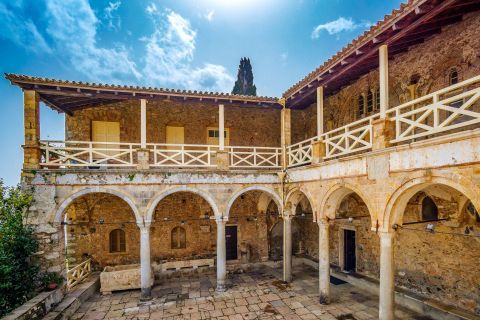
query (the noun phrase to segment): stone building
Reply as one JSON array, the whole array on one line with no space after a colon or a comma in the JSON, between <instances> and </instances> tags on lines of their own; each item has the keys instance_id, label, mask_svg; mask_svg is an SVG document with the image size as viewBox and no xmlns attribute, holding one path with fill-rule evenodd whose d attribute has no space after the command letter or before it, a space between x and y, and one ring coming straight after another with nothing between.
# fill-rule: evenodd
<instances>
[{"instance_id":1,"label":"stone building","mask_svg":"<svg viewBox=\"0 0 480 320\"><path fill-rule=\"evenodd\" d=\"M42 268L65 273L67 258L69 268L89 258L96 268L140 262L142 298L149 298L151 271L160 279L168 266L215 262L218 290L225 290L226 270L242 264L282 262L285 282L292 280L291 263L306 263L319 268L320 303L330 303L330 273L346 272L346 280L359 285L379 286L380 319L393 319L394 301L404 304L416 300L426 313L480 316L480 129L480 0L414 0L402 5L284 93L281 99L202 92L83 83L9 74L5 77L24 91L25 138L22 182L33 190L34 200L26 222L34 226L41 245ZM39 102L65 114L65 141L40 140Z\"/></svg>"}]
</instances>

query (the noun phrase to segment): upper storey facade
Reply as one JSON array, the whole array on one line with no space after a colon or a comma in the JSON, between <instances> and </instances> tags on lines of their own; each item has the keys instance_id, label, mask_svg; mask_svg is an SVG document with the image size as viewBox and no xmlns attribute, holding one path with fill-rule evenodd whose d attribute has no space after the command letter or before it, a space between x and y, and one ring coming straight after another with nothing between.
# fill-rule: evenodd
<instances>
[{"instance_id":1,"label":"upper storey facade","mask_svg":"<svg viewBox=\"0 0 480 320\"><path fill-rule=\"evenodd\" d=\"M25 91L25 170L52 169L169 168L271 169L275 171L354 154L476 128L480 122L479 92L480 88L480 41L477 33L480 28L480 1L438 0L415 0L403 5L343 49L327 62L284 93L283 98L253 97L201 92L104 85L63 81L7 74L7 79ZM40 141L39 101L66 115L65 141ZM375 132L382 134L375 138Z\"/></svg>"}]
</instances>

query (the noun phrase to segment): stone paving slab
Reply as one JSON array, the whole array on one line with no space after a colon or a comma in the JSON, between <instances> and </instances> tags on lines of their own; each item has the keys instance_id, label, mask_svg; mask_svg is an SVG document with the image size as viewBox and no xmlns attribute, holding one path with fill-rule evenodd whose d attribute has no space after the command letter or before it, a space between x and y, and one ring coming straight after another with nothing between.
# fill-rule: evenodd
<instances>
[{"instance_id":1,"label":"stone paving slab","mask_svg":"<svg viewBox=\"0 0 480 320\"><path fill-rule=\"evenodd\" d=\"M305 320L311 319L332 320L361 320L378 319L378 297L362 292L348 283L332 286L332 303L326 306L319 304L317 271L306 267L294 269L294 280L290 285L278 280L282 271L265 267L248 273L230 274L227 281L228 291L223 293L215 292L215 272L198 274L163 280L152 289L153 300L145 303L139 301L140 291L116 292L110 295L103 296L98 293L81 305L77 312L71 319L78 320L123 319L160 319L177 320L184 319L243 320L266 319ZM396 319L427 319L404 309L400 308L396 311Z\"/></svg>"}]
</instances>

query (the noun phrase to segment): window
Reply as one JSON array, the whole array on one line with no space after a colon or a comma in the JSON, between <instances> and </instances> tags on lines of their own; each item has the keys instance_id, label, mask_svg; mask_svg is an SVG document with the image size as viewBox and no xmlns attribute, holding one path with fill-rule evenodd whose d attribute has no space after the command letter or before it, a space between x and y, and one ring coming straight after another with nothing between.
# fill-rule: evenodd
<instances>
[{"instance_id":1,"label":"window","mask_svg":"<svg viewBox=\"0 0 480 320\"><path fill-rule=\"evenodd\" d=\"M422 201L422 220L426 221L427 220L437 220L438 218L438 209L436 205L432 199L430 197L426 196Z\"/></svg>"},{"instance_id":2,"label":"window","mask_svg":"<svg viewBox=\"0 0 480 320\"><path fill-rule=\"evenodd\" d=\"M178 226L171 230L171 248L174 249L182 249L186 248L186 232L184 228Z\"/></svg>"},{"instance_id":3,"label":"window","mask_svg":"<svg viewBox=\"0 0 480 320\"><path fill-rule=\"evenodd\" d=\"M371 90L368 90L367 97L367 113L369 113L373 111L373 94Z\"/></svg>"},{"instance_id":4,"label":"window","mask_svg":"<svg viewBox=\"0 0 480 320\"><path fill-rule=\"evenodd\" d=\"M452 69L450 72L449 77L449 85L453 85L458 83L459 81L459 77L458 73L456 69Z\"/></svg>"},{"instance_id":5,"label":"window","mask_svg":"<svg viewBox=\"0 0 480 320\"><path fill-rule=\"evenodd\" d=\"M375 110L380 110L380 91L378 88L375 92Z\"/></svg>"},{"instance_id":6,"label":"window","mask_svg":"<svg viewBox=\"0 0 480 320\"><path fill-rule=\"evenodd\" d=\"M110 232L110 253L125 252L126 252L125 232L121 229L115 229Z\"/></svg>"},{"instance_id":7,"label":"window","mask_svg":"<svg viewBox=\"0 0 480 320\"><path fill-rule=\"evenodd\" d=\"M219 143L219 129L214 127L211 127L207 128L207 144L210 145L218 145ZM230 135L229 132L229 128L225 128L224 131L224 142L225 146L229 146L229 139Z\"/></svg>"},{"instance_id":8,"label":"window","mask_svg":"<svg viewBox=\"0 0 480 320\"><path fill-rule=\"evenodd\" d=\"M358 114L359 116L363 116L365 112L364 109L364 97L361 93L358 97Z\"/></svg>"}]
</instances>

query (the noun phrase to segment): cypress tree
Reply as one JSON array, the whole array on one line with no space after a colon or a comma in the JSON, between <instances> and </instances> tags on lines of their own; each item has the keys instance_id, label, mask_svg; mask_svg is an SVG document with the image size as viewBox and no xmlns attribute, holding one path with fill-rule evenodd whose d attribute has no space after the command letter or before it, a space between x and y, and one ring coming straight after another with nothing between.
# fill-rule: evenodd
<instances>
[{"instance_id":1,"label":"cypress tree","mask_svg":"<svg viewBox=\"0 0 480 320\"><path fill-rule=\"evenodd\" d=\"M249 58L241 58L236 82L232 91L232 94L245 95L256 96L256 87L253 83L253 75L251 63Z\"/></svg>"}]
</instances>

